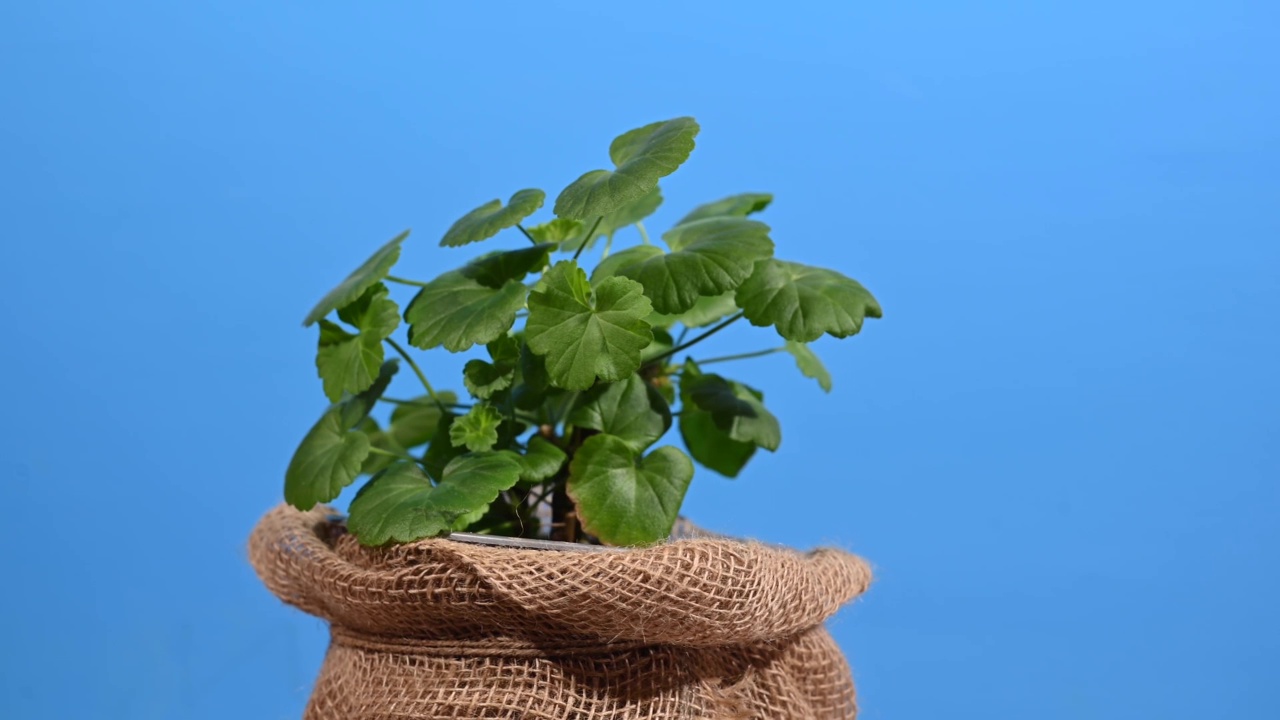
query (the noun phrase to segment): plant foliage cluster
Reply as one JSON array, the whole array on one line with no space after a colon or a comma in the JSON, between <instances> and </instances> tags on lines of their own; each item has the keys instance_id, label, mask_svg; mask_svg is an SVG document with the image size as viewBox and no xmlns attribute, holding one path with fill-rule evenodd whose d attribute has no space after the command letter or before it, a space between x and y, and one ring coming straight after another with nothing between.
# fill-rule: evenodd
<instances>
[{"instance_id":1,"label":"plant foliage cluster","mask_svg":"<svg viewBox=\"0 0 1280 720\"><path fill-rule=\"evenodd\" d=\"M826 334L840 339L858 333L866 317L881 317L880 305L861 284L835 271L777 259L769 226L751 217L771 204L769 193L738 194L695 208L652 244L641 223L664 201L658 183L688 159L700 126L689 117L648 124L617 137L608 149L613 168L589 171L564 189L555 200L553 220L525 226L546 200L543 190L519 189L505 204L496 199L469 212L450 227L439 244L452 248L473 244L512 229L523 234L528 246L488 253L426 282L391 275L408 231L389 241L316 305L303 324L319 326L316 369L331 405L303 438L286 471L285 498L301 510L332 500L359 477L370 476L349 507L348 528L366 545L380 545L463 531L636 546L660 541L670 533L697 463L734 478L759 448L774 452L781 441L780 427L759 390L703 368L710 363L783 351L793 354L800 371L829 391L831 377L807 344ZM675 361L687 348L741 320L774 328L785 343L775 348L727 358ZM469 397L434 388L395 332L406 324L408 346L460 353L483 346L484 354L465 363L461 383ZM423 387L419 396L395 400L385 394L403 359ZM641 244L617 250L613 243L620 228L638 227ZM387 283L413 286L418 292L401 311ZM578 263L583 251L602 244L602 260L589 271ZM652 447L675 423L685 447ZM388 423L380 425L369 415L378 401L395 405Z\"/></svg>"}]
</instances>

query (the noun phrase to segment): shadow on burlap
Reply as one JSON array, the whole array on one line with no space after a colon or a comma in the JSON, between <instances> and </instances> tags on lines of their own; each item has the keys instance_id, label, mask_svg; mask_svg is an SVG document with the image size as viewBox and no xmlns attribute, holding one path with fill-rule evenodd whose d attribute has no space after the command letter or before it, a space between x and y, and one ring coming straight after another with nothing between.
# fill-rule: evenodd
<instances>
[{"instance_id":1,"label":"shadow on burlap","mask_svg":"<svg viewBox=\"0 0 1280 720\"><path fill-rule=\"evenodd\" d=\"M361 546L332 521L328 507L305 512L281 505L263 517L250 540L250 559L262 580L281 600L330 622L332 640L304 720L343 720L505 718L527 720L668 720L677 718L846 719L856 715L855 693L848 664L821 623L866 589L872 577L866 562L841 550L821 549L805 554L752 542L720 539L691 539L617 553L586 553L487 547L439 539L377 549Z\"/></svg>"}]
</instances>

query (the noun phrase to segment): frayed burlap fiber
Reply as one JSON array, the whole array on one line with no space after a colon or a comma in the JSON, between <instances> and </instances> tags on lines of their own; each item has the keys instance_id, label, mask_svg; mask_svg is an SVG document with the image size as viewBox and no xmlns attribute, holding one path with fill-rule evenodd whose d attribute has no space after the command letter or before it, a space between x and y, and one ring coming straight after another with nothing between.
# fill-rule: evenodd
<instances>
[{"instance_id":1,"label":"frayed burlap fiber","mask_svg":"<svg viewBox=\"0 0 1280 720\"><path fill-rule=\"evenodd\" d=\"M871 580L867 564L846 552L824 549L804 554L757 543L720 539L680 540L650 548L594 553L487 547L438 538L379 549L362 547L333 520L327 507L305 512L281 505L262 518L250 541L251 562L264 582L281 600L330 622L332 641L304 717L308 720L385 720L487 718L534 720L664 720L694 718L781 720L846 719L856 715L854 688L846 661L822 625L839 607L864 591Z\"/></svg>"}]
</instances>

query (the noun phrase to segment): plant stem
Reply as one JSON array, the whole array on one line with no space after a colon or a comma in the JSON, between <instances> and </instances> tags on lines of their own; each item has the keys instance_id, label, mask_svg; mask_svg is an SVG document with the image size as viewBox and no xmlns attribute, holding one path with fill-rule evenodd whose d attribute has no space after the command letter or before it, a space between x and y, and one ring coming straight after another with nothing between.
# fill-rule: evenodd
<instances>
[{"instance_id":1,"label":"plant stem","mask_svg":"<svg viewBox=\"0 0 1280 720\"><path fill-rule=\"evenodd\" d=\"M385 342L389 344L411 367L424 387L428 395L440 408L443 411L447 409L447 405L438 397L422 370L405 349L394 340L386 337Z\"/></svg>"},{"instance_id":2,"label":"plant stem","mask_svg":"<svg viewBox=\"0 0 1280 720\"><path fill-rule=\"evenodd\" d=\"M648 245L652 244L646 230L642 222L638 221L635 224L640 234L643 244Z\"/></svg>"},{"instance_id":3,"label":"plant stem","mask_svg":"<svg viewBox=\"0 0 1280 720\"><path fill-rule=\"evenodd\" d=\"M785 350L784 346L769 349L746 353L711 358L709 359L696 361L698 365L702 366L714 363L759 357L777 353Z\"/></svg>"},{"instance_id":4,"label":"plant stem","mask_svg":"<svg viewBox=\"0 0 1280 720\"><path fill-rule=\"evenodd\" d=\"M722 322L696 337L684 343L678 344L670 350L656 356L647 361L645 365L653 365L674 355L708 338L731 324L744 317L744 312L739 312L730 318Z\"/></svg>"},{"instance_id":5,"label":"plant stem","mask_svg":"<svg viewBox=\"0 0 1280 720\"><path fill-rule=\"evenodd\" d=\"M394 405L417 406L424 406L435 403L427 403L420 400L408 400L395 398L383 397L378 398L378 402L383 402ZM469 410L474 405L465 403L442 403L446 408Z\"/></svg>"},{"instance_id":6,"label":"plant stem","mask_svg":"<svg viewBox=\"0 0 1280 720\"><path fill-rule=\"evenodd\" d=\"M683 342L689 331L689 329L687 326L683 326L679 334L675 340L675 344L678 345Z\"/></svg>"},{"instance_id":7,"label":"plant stem","mask_svg":"<svg viewBox=\"0 0 1280 720\"><path fill-rule=\"evenodd\" d=\"M538 241L520 224L515 225L533 245L537 245Z\"/></svg>"},{"instance_id":8,"label":"plant stem","mask_svg":"<svg viewBox=\"0 0 1280 720\"><path fill-rule=\"evenodd\" d=\"M582 242L572 259L576 262L589 243L595 231L603 219L603 216L599 216L584 236Z\"/></svg>"},{"instance_id":9,"label":"plant stem","mask_svg":"<svg viewBox=\"0 0 1280 720\"><path fill-rule=\"evenodd\" d=\"M401 284L418 287L426 287L429 283L412 280L390 275L388 275L384 278L389 281Z\"/></svg>"},{"instance_id":10,"label":"plant stem","mask_svg":"<svg viewBox=\"0 0 1280 720\"><path fill-rule=\"evenodd\" d=\"M369 451L370 453L380 455L396 458L396 459L409 461L417 463L419 460L411 455L398 453L379 448L370 446Z\"/></svg>"}]
</instances>

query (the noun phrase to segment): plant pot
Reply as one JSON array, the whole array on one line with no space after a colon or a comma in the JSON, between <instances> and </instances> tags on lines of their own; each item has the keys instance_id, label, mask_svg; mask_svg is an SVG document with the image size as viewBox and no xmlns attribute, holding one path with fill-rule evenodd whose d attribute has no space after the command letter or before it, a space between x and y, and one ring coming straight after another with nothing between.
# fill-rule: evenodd
<instances>
[{"instance_id":1,"label":"plant pot","mask_svg":"<svg viewBox=\"0 0 1280 720\"><path fill-rule=\"evenodd\" d=\"M678 540L654 547L611 552L579 552L487 546L440 538L377 549L360 546L325 507L303 512L281 505L262 518L250 541L251 562L266 585L283 601L330 622L331 643L304 717L308 720L370 720L388 718L491 718L611 720L692 718L826 719L855 717L855 692L847 663L821 623L867 587L872 576L866 562L840 550L822 549L805 554L757 543L722 539Z\"/></svg>"}]
</instances>

